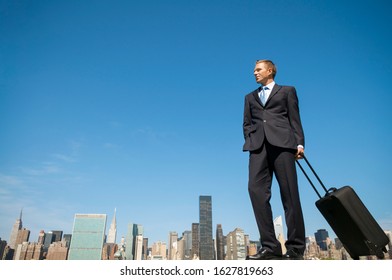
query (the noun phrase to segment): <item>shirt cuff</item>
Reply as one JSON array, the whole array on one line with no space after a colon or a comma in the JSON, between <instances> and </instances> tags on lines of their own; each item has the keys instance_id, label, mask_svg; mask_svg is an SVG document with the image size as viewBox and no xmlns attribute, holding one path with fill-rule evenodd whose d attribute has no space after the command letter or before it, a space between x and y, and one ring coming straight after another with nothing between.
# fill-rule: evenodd
<instances>
[{"instance_id":1,"label":"shirt cuff","mask_svg":"<svg viewBox=\"0 0 392 280\"><path fill-rule=\"evenodd\" d=\"M302 145L298 145L297 148L301 148L304 149L304 146Z\"/></svg>"}]
</instances>

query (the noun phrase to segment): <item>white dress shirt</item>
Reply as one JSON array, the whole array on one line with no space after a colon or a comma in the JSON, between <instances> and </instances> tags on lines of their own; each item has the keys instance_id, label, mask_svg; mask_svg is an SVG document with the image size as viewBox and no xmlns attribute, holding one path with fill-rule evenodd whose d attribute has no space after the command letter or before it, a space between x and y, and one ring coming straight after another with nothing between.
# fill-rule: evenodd
<instances>
[{"instance_id":1,"label":"white dress shirt","mask_svg":"<svg viewBox=\"0 0 392 280\"><path fill-rule=\"evenodd\" d=\"M270 95L272 90L275 85L275 81L272 81L272 82L264 86L263 85L260 91L259 96L260 96L262 90L264 90L264 92L265 97L264 97L265 102L267 101Z\"/></svg>"}]
</instances>

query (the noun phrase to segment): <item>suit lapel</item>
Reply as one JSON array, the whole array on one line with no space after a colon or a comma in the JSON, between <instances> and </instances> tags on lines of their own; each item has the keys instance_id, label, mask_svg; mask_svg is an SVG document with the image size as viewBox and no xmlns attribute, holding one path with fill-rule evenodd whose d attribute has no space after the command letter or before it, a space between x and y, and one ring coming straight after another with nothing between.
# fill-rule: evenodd
<instances>
[{"instance_id":1,"label":"suit lapel","mask_svg":"<svg viewBox=\"0 0 392 280\"><path fill-rule=\"evenodd\" d=\"M253 95L255 99L260 105L264 107L260 99L259 95L260 87L254 91L253 94Z\"/></svg>"},{"instance_id":2,"label":"suit lapel","mask_svg":"<svg viewBox=\"0 0 392 280\"><path fill-rule=\"evenodd\" d=\"M267 100L265 105L267 105L269 102L273 97L282 87L282 86L275 84ZM261 104L261 101L260 102Z\"/></svg>"}]
</instances>

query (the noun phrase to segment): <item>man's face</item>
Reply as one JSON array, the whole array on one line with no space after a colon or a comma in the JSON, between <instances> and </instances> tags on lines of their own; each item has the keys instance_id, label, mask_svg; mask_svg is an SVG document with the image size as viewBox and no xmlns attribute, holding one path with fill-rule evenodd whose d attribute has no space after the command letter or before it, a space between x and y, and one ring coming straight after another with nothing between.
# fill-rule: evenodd
<instances>
[{"instance_id":1,"label":"man's face","mask_svg":"<svg viewBox=\"0 0 392 280\"><path fill-rule=\"evenodd\" d=\"M272 79L271 72L272 74L272 69L268 69L266 64L262 62L256 64L254 70L254 75L257 83L263 84L264 85L268 84L269 79Z\"/></svg>"}]
</instances>

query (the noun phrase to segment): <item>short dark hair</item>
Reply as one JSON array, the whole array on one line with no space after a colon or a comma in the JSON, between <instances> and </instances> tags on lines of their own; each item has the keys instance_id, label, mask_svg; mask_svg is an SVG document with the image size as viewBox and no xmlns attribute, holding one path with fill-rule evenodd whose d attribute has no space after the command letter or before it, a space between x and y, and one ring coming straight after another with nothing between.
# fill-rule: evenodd
<instances>
[{"instance_id":1,"label":"short dark hair","mask_svg":"<svg viewBox=\"0 0 392 280\"><path fill-rule=\"evenodd\" d=\"M263 59L265 60L258 60L257 59L256 64L261 63L262 63L266 64L268 68L272 69L272 75L274 79L275 77L277 72L277 68L275 64L270 60Z\"/></svg>"}]
</instances>

